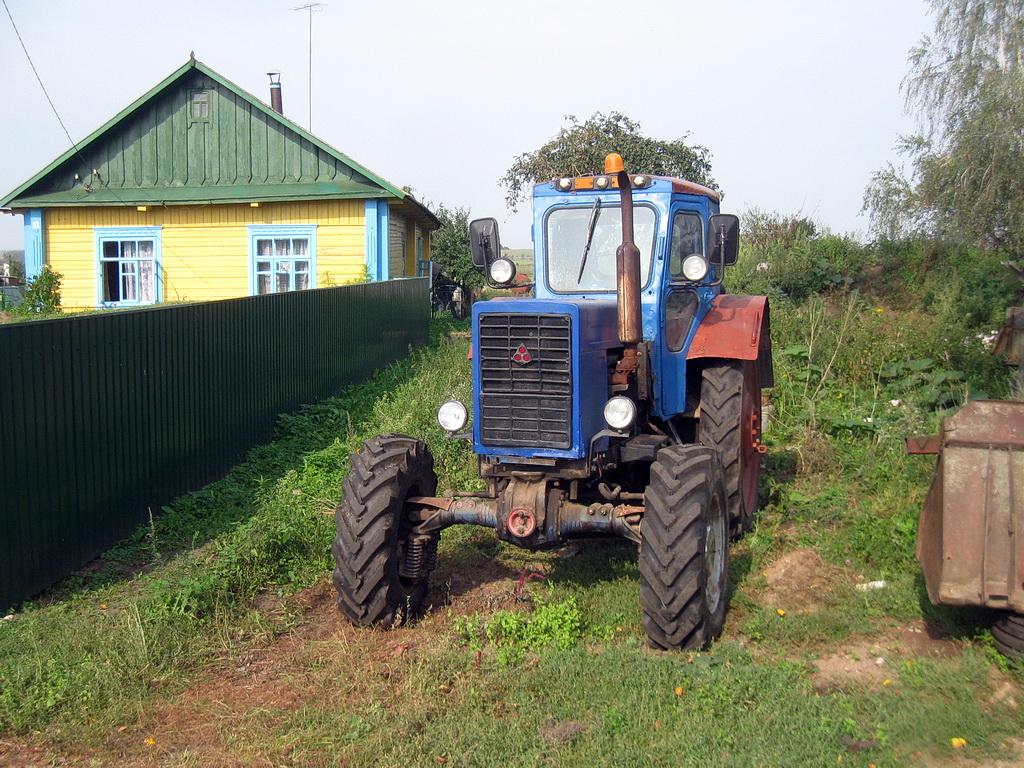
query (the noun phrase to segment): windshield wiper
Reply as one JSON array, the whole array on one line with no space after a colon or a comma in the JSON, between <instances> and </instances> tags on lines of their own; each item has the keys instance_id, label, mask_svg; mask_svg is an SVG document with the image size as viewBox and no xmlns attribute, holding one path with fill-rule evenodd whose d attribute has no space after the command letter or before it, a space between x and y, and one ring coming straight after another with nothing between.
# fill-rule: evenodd
<instances>
[{"instance_id":1,"label":"windshield wiper","mask_svg":"<svg viewBox=\"0 0 1024 768\"><path fill-rule=\"evenodd\" d=\"M577 286L581 283L593 237L601 203L601 197L596 197L593 205L591 214L588 225L588 229L577 280Z\"/></svg>"}]
</instances>

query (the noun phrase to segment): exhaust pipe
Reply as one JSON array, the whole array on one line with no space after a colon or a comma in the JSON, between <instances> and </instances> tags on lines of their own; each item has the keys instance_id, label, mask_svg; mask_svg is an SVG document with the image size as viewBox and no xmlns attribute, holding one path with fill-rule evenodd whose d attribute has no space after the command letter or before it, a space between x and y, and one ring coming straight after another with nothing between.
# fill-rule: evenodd
<instances>
[{"instance_id":1,"label":"exhaust pipe","mask_svg":"<svg viewBox=\"0 0 1024 768\"><path fill-rule=\"evenodd\" d=\"M619 154L611 153L605 159L605 173L609 175L616 174L621 200L622 232L622 242L616 252L617 281L618 325L619 341L628 347L635 348L642 339L640 261L640 252L634 241L632 190L629 177L624 168L623 160Z\"/></svg>"}]
</instances>

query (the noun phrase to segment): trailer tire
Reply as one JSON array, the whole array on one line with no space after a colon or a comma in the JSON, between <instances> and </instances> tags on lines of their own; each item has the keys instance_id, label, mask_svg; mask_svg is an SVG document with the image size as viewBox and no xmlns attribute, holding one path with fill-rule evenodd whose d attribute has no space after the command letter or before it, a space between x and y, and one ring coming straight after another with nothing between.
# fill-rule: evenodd
<instances>
[{"instance_id":1,"label":"trailer tire","mask_svg":"<svg viewBox=\"0 0 1024 768\"><path fill-rule=\"evenodd\" d=\"M646 490L639 557L640 595L644 627L651 647L666 650L704 649L722 632L727 605L729 531L724 477L717 450L697 445L676 445L662 449L651 467L651 478Z\"/></svg>"},{"instance_id":2,"label":"trailer tire","mask_svg":"<svg viewBox=\"0 0 1024 768\"><path fill-rule=\"evenodd\" d=\"M760 383L756 361L722 360L704 367L700 402L699 443L719 450L723 468L728 496L728 510L733 531L745 534L753 530L758 503L761 463L758 447L760 443L761 409Z\"/></svg>"},{"instance_id":3,"label":"trailer tire","mask_svg":"<svg viewBox=\"0 0 1024 768\"><path fill-rule=\"evenodd\" d=\"M991 629L997 650L1009 657L1024 659L1024 615L1010 611L999 613L993 621Z\"/></svg>"},{"instance_id":4,"label":"trailer tire","mask_svg":"<svg viewBox=\"0 0 1024 768\"><path fill-rule=\"evenodd\" d=\"M360 451L352 456L350 473L343 482L344 496L336 511L337 534L332 547L335 564L333 579L338 595L337 604L342 614L357 626L376 626L387 629L400 626L421 613L427 590L428 575L435 563L438 535L413 536L411 523L406 514L406 499L415 496L434 496L437 484L433 458L425 442L404 435L388 434L365 441Z\"/></svg>"}]
</instances>

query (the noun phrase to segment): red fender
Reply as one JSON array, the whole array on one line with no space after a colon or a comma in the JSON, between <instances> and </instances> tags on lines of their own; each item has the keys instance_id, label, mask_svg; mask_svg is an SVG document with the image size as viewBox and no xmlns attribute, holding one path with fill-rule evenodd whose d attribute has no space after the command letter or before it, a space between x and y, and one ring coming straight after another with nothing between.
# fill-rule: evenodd
<instances>
[{"instance_id":1,"label":"red fender","mask_svg":"<svg viewBox=\"0 0 1024 768\"><path fill-rule=\"evenodd\" d=\"M687 354L687 359L710 358L758 360L761 387L769 387L773 385L770 339L769 305L765 296L753 296L721 294L714 299L712 307L699 326Z\"/></svg>"}]
</instances>

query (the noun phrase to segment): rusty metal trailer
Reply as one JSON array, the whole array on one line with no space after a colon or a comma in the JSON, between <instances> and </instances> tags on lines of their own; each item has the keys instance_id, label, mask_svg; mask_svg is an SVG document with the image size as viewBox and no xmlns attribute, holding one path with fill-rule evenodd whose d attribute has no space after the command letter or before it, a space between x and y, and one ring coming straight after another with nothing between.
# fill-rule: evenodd
<instances>
[{"instance_id":1,"label":"rusty metal trailer","mask_svg":"<svg viewBox=\"0 0 1024 768\"><path fill-rule=\"evenodd\" d=\"M929 596L934 605L983 606L997 610L992 628L997 648L1007 655L1024 657L1024 402L981 400L969 403L943 421L940 436L907 439L907 453L939 455L936 470L919 522L917 557L923 569Z\"/></svg>"}]
</instances>

